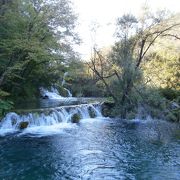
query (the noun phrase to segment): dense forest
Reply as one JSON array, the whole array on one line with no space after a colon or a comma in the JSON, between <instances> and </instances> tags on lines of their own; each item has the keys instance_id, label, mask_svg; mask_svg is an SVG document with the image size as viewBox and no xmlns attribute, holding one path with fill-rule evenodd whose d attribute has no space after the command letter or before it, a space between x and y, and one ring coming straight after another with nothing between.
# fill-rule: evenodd
<instances>
[{"instance_id":1,"label":"dense forest","mask_svg":"<svg viewBox=\"0 0 180 180\"><path fill-rule=\"evenodd\" d=\"M0 2L0 78L1 114L5 110L11 108L14 102L18 99L24 99L29 98L33 99L39 97L39 87L43 86L46 87L56 83L62 79L63 73L72 61L75 61L77 55L73 52L72 47L73 43L79 43L79 38L73 30L76 22L76 17L72 10L70 2L65 0L50 1L36 0L27 1L25 0L6 0Z\"/></svg>"},{"instance_id":2,"label":"dense forest","mask_svg":"<svg viewBox=\"0 0 180 180\"><path fill-rule=\"evenodd\" d=\"M71 2L67 0L51 0L47 1L43 0L2 0L0 3L0 104L0 116L4 116L9 111L14 108L19 100L32 99L36 99L40 97L39 88L42 87L49 88L56 87L63 96L66 96L61 84L64 72L68 72L66 79L66 85L76 97L105 97L109 107L105 113L108 116L119 116L122 118L132 119L138 114L143 119L147 114L153 117L165 119L178 122L180 121L180 86L179 82L180 72L180 14L170 14L165 11L159 11L156 13L152 13L145 7L140 17L136 17L130 14L126 14L121 17L117 18L116 43L111 47L107 47L103 49L98 49L95 44L90 60L86 61L81 59L73 48L75 44L79 44L80 40L77 33L74 31L77 21L77 17L73 10Z\"/></svg>"}]
</instances>

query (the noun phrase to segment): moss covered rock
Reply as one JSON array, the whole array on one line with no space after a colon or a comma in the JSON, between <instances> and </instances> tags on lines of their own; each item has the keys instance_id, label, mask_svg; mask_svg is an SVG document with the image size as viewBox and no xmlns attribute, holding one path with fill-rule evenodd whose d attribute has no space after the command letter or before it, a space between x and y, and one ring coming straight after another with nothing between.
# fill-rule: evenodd
<instances>
[{"instance_id":1,"label":"moss covered rock","mask_svg":"<svg viewBox=\"0 0 180 180\"><path fill-rule=\"evenodd\" d=\"M110 117L111 115L111 110L109 108L105 107L103 107L102 110L102 115L105 117Z\"/></svg>"},{"instance_id":2,"label":"moss covered rock","mask_svg":"<svg viewBox=\"0 0 180 180\"><path fill-rule=\"evenodd\" d=\"M60 86L57 88L60 95L64 97L68 97L68 93L66 89L63 88L65 87Z\"/></svg>"},{"instance_id":3,"label":"moss covered rock","mask_svg":"<svg viewBox=\"0 0 180 180\"><path fill-rule=\"evenodd\" d=\"M115 108L115 103L114 102L106 101L107 102L103 102L102 107L102 115L105 117L113 117L113 113L112 113L114 106Z\"/></svg>"},{"instance_id":4,"label":"moss covered rock","mask_svg":"<svg viewBox=\"0 0 180 180\"><path fill-rule=\"evenodd\" d=\"M71 120L72 123L79 123L80 119L81 119L80 115L76 113L77 114L72 115Z\"/></svg>"},{"instance_id":5,"label":"moss covered rock","mask_svg":"<svg viewBox=\"0 0 180 180\"><path fill-rule=\"evenodd\" d=\"M95 118L96 116L96 112L92 109L94 108L89 107L88 111L91 118Z\"/></svg>"},{"instance_id":6,"label":"moss covered rock","mask_svg":"<svg viewBox=\"0 0 180 180\"><path fill-rule=\"evenodd\" d=\"M30 122L24 121L22 122L20 122L19 127L19 129L24 129L28 127L29 123Z\"/></svg>"}]
</instances>

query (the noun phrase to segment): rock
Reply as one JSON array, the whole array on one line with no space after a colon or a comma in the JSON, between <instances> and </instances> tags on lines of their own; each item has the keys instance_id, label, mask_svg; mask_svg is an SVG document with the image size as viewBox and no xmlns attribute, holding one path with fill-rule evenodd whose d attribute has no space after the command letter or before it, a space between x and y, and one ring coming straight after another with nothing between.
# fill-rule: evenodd
<instances>
[{"instance_id":1,"label":"rock","mask_svg":"<svg viewBox=\"0 0 180 180\"><path fill-rule=\"evenodd\" d=\"M41 94L42 99L48 99L50 98L46 95L42 96Z\"/></svg>"},{"instance_id":2,"label":"rock","mask_svg":"<svg viewBox=\"0 0 180 180\"><path fill-rule=\"evenodd\" d=\"M102 103L102 106L109 107L107 108L111 108L115 107L115 103L110 101L106 101Z\"/></svg>"},{"instance_id":3,"label":"rock","mask_svg":"<svg viewBox=\"0 0 180 180\"><path fill-rule=\"evenodd\" d=\"M105 101L107 102L103 102L102 105L102 115L105 117L112 117L112 110L115 106L115 103L113 102Z\"/></svg>"},{"instance_id":4,"label":"rock","mask_svg":"<svg viewBox=\"0 0 180 180\"><path fill-rule=\"evenodd\" d=\"M88 111L91 118L95 118L96 116L96 114L94 110L92 109L94 108L89 107Z\"/></svg>"},{"instance_id":5,"label":"rock","mask_svg":"<svg viewBox=\"0 0 180 180\"><path fill-rule=\"evenodd\" d=\"M60 86L57 88L60 95L64 97L68 97L68 93L66 89L65 90L63 86Z\"/></svg>"},{"instance_id":6,"label":"rock","mask_svg":"<svg viewBox=\"0 0 180 180\"><path fill-rule=\"evenodd\" d=\"M21 122L20 121L19 128L20 129L24 129L28 127L29 122L25 121Z\"/></svg>"},{"instance_id":7,"label":"rock","mask_svg":"<svg viewBox=\"0 0 180 180\"><path fill-rule=\"evenodd\" d=\"M79 114L75 113L77 114L72 115L71 120L72 123L79 123L80 119L81 119Z\"/></svg>"},{"instance_id":8,"label":"rock","mask_svg":"<svg viewBox=\"0 0 180 180\"><path fill-rule=\"evenodd\" d=\"M103 107L102 110L102 115L105 117L109 117L111 114L111 110L109 108L105 107Z\"/></svg>"}]
</instances>

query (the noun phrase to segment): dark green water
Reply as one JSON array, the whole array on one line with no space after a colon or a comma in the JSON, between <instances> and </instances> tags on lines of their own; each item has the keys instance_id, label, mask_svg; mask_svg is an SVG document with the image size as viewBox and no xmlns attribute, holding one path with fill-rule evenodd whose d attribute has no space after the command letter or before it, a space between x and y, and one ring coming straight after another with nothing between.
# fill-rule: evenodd
<instances>
[{"instance_id":1,"label":"dark green water","mask_svg":"<svg viewBox=\"0 0 180 180\"><path fill-rule=\"evenodd\" d=\"M79 125L71 125L73 127L63 128L58 132L51 134L47 132L47 128L44 133L38 134L29 133L23 134L20 133L8 135L0 137L0 179L7 179L18 180L22 179L31 180L47 179L58 180L63 180L68 179L77 180L81 179L86 180L109 180L113 179L142 180L180 180L180 140L173 136L176 126L168 123L151 121L143 122L136 121L128 123L118 120L100 118L83 120Z\"/></svg>"},{"instance_id":2,"label":"dark green water","mask_svg":"<svg viewBox=\"0 0 180 180\"><path fill-rule=\"evenodd\" d=\"M43 99L29 100L29 101L27 100L15 102L15 109L30 109L47 108L51 108L60 106L69 105L74 105L90 103L99 102L103 102L105 98L101 98L83 97L69 97L71 98L54 99Z\"/></svg>"}]
</instances>

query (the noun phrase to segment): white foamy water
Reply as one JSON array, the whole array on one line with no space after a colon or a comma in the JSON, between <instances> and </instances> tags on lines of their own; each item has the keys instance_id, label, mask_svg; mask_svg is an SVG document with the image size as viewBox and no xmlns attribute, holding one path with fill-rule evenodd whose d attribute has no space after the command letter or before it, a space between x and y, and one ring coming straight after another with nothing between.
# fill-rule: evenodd
<instances>
[{"instance_id":1,"label":"white foamy water","mask_svg":"<svg viewBox=\"0 0 180 180\"><path fill-rule=\"evenodd\" d=\"M65 98L61 96L57 90L58 89L56 89L52 87L50 92L49 90L48 90L42 87L40 88L40 92L42 96L42 97L46 98L47 97L49 99L63 99Z\"/></svg>"},{"instance_id":2,"label":"white foamy water","mask_svg":"<svg viewBox=\"0 0 180 180\"><path fill-rule=\"evenodd\" d=\"M30 127L22 131L19 135L31 134L32 136L36 135L34 136L39 136L39 137L52 135L57 134L63 134L67 132L64 130L70 129L77 128L77 125L76 124L68 123L60 123L58 124L57 124L49 126L38 126Z\"/></svg>"},{"instance_id":3,"label":"white foamy water","mask_svg":"<svg viewBox=\"0 0 180 180\"><path fill-rule=\"evenodd\" d=\"M63 132L63 129L73 128L76 127L76 123L72 123L75 117L75 121L80 121L80 122L84 120L93 122L94 121L102 118L101 110L100 105L96 104L81 104L83 105L65 106L55 108L35 110L33 112L17 114L18 113L12 112L8 113L2 120L0 124L0 135L2 136L7 134L10 133L20 132L22 134L28 134L26 133L34 134L49 135ZM22 124L22 123L26 123L27 127L23 129L21 128ZM93 113L93 118L92 116Z\"/></svg>"}]
</instances>

